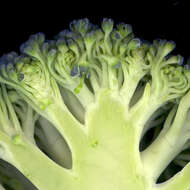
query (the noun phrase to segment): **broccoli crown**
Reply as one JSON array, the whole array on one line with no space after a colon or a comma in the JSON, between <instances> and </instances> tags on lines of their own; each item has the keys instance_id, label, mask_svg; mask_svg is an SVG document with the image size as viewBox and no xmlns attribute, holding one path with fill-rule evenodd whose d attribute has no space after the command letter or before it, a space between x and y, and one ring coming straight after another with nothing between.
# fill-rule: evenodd
<instances>
[{"instance_id":1,"label":"broccoli crown","mask_svg":"<svg viewBox=\"0 0 190 190\"><path fill-rule=\"evenodd\" d=\"M189 88L189 72L188 67L184 68L182 65L183 59L180 55L174 56L169 54L175 47L174 42L163 40L155 40L153 44L142 41L134 36L131 25L120 23L114 28L113 20L109 19L104 19L100 28L90 23L88 19L82 19L80 20L74 20L70 25L70 30L65 30L61 32L51 41L45 40L44 34L40 33L31 36L28 41L21 46L21 56L13 52L5 55L1 58L1 81L14 86L25 93L24 94L43 110L53 101L53 96L56 96L56 81L63 87L72 92L79 100L85 108L94 101L94 96L99 89L105 88L118 91L126 104L130 102L132 96L140 81L146 81L147 84L151 84L151 90L165 100L169 100L182 96ZM126 91L130 91L128 94L126 98ZM162 96L159 95L162 90Z\"/></svg>"}]
</instances>

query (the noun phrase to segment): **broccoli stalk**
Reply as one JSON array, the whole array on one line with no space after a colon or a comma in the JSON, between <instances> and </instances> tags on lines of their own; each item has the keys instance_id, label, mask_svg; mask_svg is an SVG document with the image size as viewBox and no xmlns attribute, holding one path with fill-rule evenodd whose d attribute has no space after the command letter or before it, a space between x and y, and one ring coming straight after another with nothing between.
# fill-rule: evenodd
<instances>
[{"instance_id":1,"label":"broccoli stalk","mask_svg":"<svg viewBox=\"0 0 190 190\"><path fill-rule=\"evenodd\" d=\"M31 36L29 40L21 46L21 56L14 53L7 54L1 58L0 73L1 90L0 95L0 157L14 166L22 173L40 190L64 189L73 190L77 189L88 190L108 189L113 190L137 189L142 190L186 190L190 188L189 178L189 163L176 175L164 183L157 184L157 180L172 160L187 148L190 136L189 129L190 70L182 66L183 58L179 55L171 55L175 45L172 41L156 40L151 44L143 42L139 39L134 37L131 26L121 23L114 28L113 20L109 19L103 20L101 29L89 23L88 18L71 22L70 29L60 32L54 41L47 41L42 33ZM147 133L155 127L153 141L141 151L139 147Z\"/></svg>"},{"instance_id":2,"label":"broccoli stalk","mask_svg":"<svg viewBox=\"0 0 190 190\"><path fill-rule=\"evenodd\" d=\"M1 124L0 139L1 147L0 145L1 158L14 166L18 169L33 183L40 189L45 188L46 184L41 182L44 180L44 183L47 179L44 174L48 171L53 170L51 172L59 174L60 176L64 176L69 179L71 174L51 161L48 157L43 154L31 140L30 136L28 136L23 125L22 126L17 118L12 105L6 89L5 85L1 85L1 91L0 95L1 101ZM49 182L49 188L51 189L56 183ZM28 163L31 157L36 161ZM41 174L37 174L39 169L41 172ZM30 124L28 127L32 126ZM34 179L33 177L34 174Z\"/></svg>"}]
</instances>

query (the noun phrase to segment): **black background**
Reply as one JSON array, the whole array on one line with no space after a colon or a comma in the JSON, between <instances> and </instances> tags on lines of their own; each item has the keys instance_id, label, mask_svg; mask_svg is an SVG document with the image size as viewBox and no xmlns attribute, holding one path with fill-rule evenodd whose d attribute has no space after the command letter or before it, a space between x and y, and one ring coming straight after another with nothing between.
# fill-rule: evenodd
<instances>
[{"instance_id":1,"label":"black background","mask_svg":"<svg viewBox=\"0 0 190 190\"><path fill-rule=\"evenodd\" d=\"M94 1L83 2L67 1L52 1L41 3L33 1L18 2L14 5L11 1L9 5L2 5L0 9L0 56L11 51L15 51L19 52L20 45L27 40L30 35L38 32L42 32L46 34L47 39L53 39L53 37L63 29L68 29L70 22L75 19L85 18L85 17L89 18L92 23L100 25L103 18L112 18L116 23L120 22L124 22L132 25L134 33L138 37L151 41L158 38L176 41L177 46L175 53L180 54L187 58L190 56L190 50L189 46L190 42L190 15L189 17L190 10L190 6L188 6L188 1L172 0L165 1L153 0L151 2L144 0L132 0L130 1L126 0L122 2L116 1L111 2L100 1L102 2Z\"/></svg>"}]
</instances>

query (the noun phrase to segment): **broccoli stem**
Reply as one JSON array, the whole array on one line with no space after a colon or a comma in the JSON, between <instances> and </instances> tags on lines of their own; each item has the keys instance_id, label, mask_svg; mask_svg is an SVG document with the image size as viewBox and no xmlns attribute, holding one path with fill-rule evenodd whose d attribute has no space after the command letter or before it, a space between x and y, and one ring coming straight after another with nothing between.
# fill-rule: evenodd
<instances>
[{"instance_id":1,"label":"broccoli stem","mask_svg":"<svg viewBox=\"0 0 190 190\"><path fill-rule=\"evenodd\" d=\"M109 81L109 85L110 89L114 90L118 90L119 86L118 80L116 74L116 69L112 68L112 66L108 65L108 71Z\"/></svg>"},{"instance_id":2,"label":"broccoli stem","mask_svg":"<svg viewBox=\"0 0 190 190\"><path fill-rule=\"evenodd\" d=\"M88 110L85 124L88 129L87 137L87 142L83 148L80 147L80 155L78 155L77 166L74 166L75 170L79 175L80 188L84 190L92 189L96 190L100 188L113 190L118 188L119 189L151 189L153 185L151 179L146 179L146 175L144 173L143 166L141 162L137 139L137 134L139 129L134 126L132 122L127 119L125 112L125 106L119 101L114 91L102 89L100 93L97 97L97 102L92 108ZM91 183L98 184L97 186L91 186ZM108 174L112 171L116 171L111 175ZM88 178L88 183L84 182Z\"/></svg>"},{"instance_id":3,"label":"broccoli stem","mask_svg":"<svg viewBox=\"0 0 190 190\"><path fill-rule=\"evenodd\" d=\"M90 104L94 102L94 96L92 92L90 91L85 83L84 82L82 87L83 88L81 88L79 93L77 93L73 92L81 103L86 110L87 108Z\"/></svg>"},{"instance_id":4,"label":"broccoli stem","mask_svg":"<svg viewBox=\"0 0 190 190\"><path fill-rule=\"evenodd\" d=\"M95 95L96 93L100 88L100 83L99 85L100 81L98 74L97 75L96 71L93 70L91 71L90 82L94 92Z\"/></svg>"},{"instance_id":5,"label":"broccoli stem","mask_svg":"<svg viewBox=\"0 0 190 190\"><path fill-rule=\"evenodd\" d=\"M35 123L39 116L38 113L35 113L31 106L30 107L27 103L26 107L27 105L27 110L25 111L27 111L25 120L23 122L23 131L28 139L30 139L31 142L35 144L34 136L35 124Z\"/></svg>"},{"instance_id":6,"label":"broccoli stem","mask_svg":"<svg viewBox=\"0 0 190 190\"><path fill-rule=\"evenodd\" d=\"M5 160L14 166L34 184L38 189L43 190L51 190L55 188L55 186L57 190L62 190L63 188L68 189L72 189L72 185L74 185L74 174L69 170L65 169L61 167L51 160L44 154L33 144L27 140L24 136L20 135L18 139L16 141L0 132L0 139L5 143L6 143L5 151L6 151L3 157L4 161ZM27 162L30 161L29 163Z\"/></svg>"},{"instance_id":7,"label":"broccoli stem","mask_svg":"<svg viewBox=\"0 0 190 190\"><path fill-rule=\"evenodd\" d=\"M72 153L73 163L74 165L77 160L77 156L75 155L81 155L80 150L86 143L86 128L74 118L74 117L69 111L63 103L57 102L59 103L49 105L44 112L46 116L46 119L50 121L56 128L67 142Z\"/></svg>"},{"instance_id":8,"label":"broccoli stem","mask_svg":"<svg viewBox=\"0 0 190 190\"><path fill-rule=\"evenodd\" d=\"M175 111L175 109L172 110L168 117L169 119L167 120L165 125L159 136L157 138L142 154L142 159L145 167L147 171L154 180L156 181L160 175L171 161L180 153L190 137L189 131L187 126L187 130L185 124L189 106L188 100L189 100L190 93L188 93L188 94L184 96L180 102L180 103L174 120L172 124L172 119L174 115ZM151 160L155 160L154 164L153 162L150 169L149 164Z\"/></svg>"},{"instance_id":9,"label":"broccoli stem","mask_svg":"<svg viewBox=\"0 0 190 190\"><path fill-rule=\"evenodd\" d=\"M124 80L122 85L120 91L121 96L126 106L129 107L131 101L135 91L141 78L143 77L143 74L139 73L133 74L133 73L129 71L128 66L126 62L123 62L122 64L122 68L123 72ZM130 89L129 87L130 85Z\"/></svg>"},{"instance_id":10,"label":"broccoli stem","mask_svg":"<svg viewBox=\"0 0 190 190\"><path fill-rule=\"evenodd\" d=\"M10 100L9 100L5 85L3 83L0 88L0 108L1 108L0 110L1 116L0 116L2 124L2 126L3 128L8 126L9 125L14 125L14 129L18 132L22 131L21 130L21 127L17 117L11 104ZM11 132L10 128L5 128L4 130L8 133L10 134L12 131ZM10 117L11 119L8 118ZM4 102L5 100L5 104Z\"/></svg>"},{"instance_id":11,"label":"broccoli stem","mask_svg":"<svg viewBox=\"0 0 190 190\"><path fill-rule=\"evenodd\" d=\"M101 80L102 86L100 87L105 88L107 88L109 85L108 71L108 67L107 63L103 60L102 61L102 82Z\"/></svg>"}]
</instances>

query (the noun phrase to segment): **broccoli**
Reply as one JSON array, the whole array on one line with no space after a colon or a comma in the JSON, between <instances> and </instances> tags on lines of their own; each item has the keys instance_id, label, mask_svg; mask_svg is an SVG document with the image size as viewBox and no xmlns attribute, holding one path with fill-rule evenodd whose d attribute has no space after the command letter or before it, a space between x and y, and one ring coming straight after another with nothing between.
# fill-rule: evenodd
<instances>
[{"instance_id":1,"label":"broccoli","mask_svg":"<svg viewBox=\"0 0 190 190\"><path fill-rule=\"evenodd\" d=\"M108 18L102 20L101 28L90 23L88 19L73 20L70 25L70 29L62 31L52 40L47 40L42 32L31 36L28 41L21 45L20 54L13 52L3 55L0 60L0 189L23 190L27 189L50 190L101 190L190 190L190 167L189 163L190 157L190 75L189 64L185 62L182 56L171 54L175 47L175 42L159 39L150 43L135 37L131 26L124 23L118 23L115 28L113 20ZM11 172L14 168L15 172Z\"/></svg>"}]
</instances>

